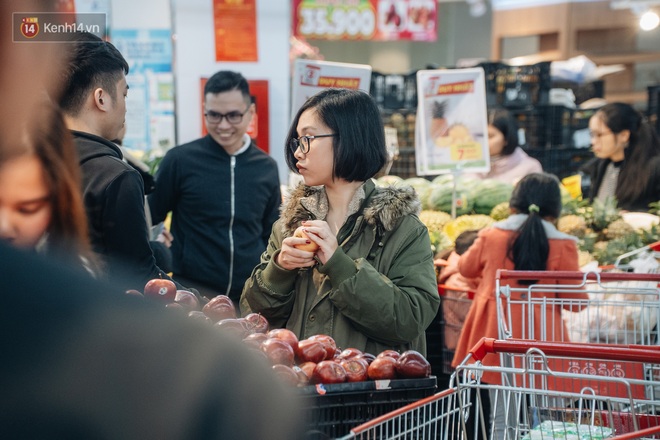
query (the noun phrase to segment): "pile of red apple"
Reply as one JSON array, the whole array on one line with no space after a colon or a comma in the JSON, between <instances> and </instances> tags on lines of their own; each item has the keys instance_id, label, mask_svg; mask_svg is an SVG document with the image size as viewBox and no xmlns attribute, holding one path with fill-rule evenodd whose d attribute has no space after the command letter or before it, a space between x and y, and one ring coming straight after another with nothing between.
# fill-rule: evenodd
<instances>
[{"instance_id":1,"label":"pile of red apple","mask_svg":"<svg viewBox=\"0 0 660 440\"><path fill-rule=\"evenodd\" d=\"M427 359L417 351L411 350L400 353L394 350L386 350L376 355L363 352L355 348L339 349L333 338L327 335L317 335L301 340L290 330L282 328L272 329L264 316L257 313L251 313L244 317L238 317L233 301L227 295L218 295L202 306L194 293L184 290L177 290L175 284L169 280L157 279L148 282L144 289L144 297L155 299L164 303L166 307L186 310L190 318L202 320L225 332L241 339L249 347L254 349L270 363L276 374L289 384L296 386L302 386L310 384L330 384L403 378L421 378L430 377L431 367ZM143 295L137 291L127 291L128 294Z\"/></svg>"}]
</instances>

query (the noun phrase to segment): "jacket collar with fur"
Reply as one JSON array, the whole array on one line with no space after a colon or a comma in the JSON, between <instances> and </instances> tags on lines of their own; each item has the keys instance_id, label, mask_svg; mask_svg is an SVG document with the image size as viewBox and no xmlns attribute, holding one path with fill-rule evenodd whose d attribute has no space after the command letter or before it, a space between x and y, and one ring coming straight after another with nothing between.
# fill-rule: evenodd
<instances>
[{"instance_id":1,"label":"jacket collar with fur","mask_svg":"<svg viewBox=\"0 0 660 440\"><path fill-rule=\"evenodd\" d=\"M381 233L392 231L403 217L413 214L420 214L421 204L413 188L406 186L399 186L377 187L371 178L359 188L349 206L349 216L361 210L367 224L375 228ZM284 237L291 236L302 221L314 219L324 219L327 214L327 197L323 186L309 187L302 183L293 189L282 208L282 230Z\"/></svg>"}]
</instances>

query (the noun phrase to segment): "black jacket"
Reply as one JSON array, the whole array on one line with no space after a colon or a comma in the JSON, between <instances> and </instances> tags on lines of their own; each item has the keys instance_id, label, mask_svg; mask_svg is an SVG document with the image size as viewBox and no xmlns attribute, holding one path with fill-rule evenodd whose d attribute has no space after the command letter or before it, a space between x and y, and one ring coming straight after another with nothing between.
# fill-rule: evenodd
<instances>
[{"instance_id":1,"label":"black jacket","mask_svg":"<svg viewBox=\"0 0 660 440\"><path fill-rule=\"evenodd\" d=\"M259 263L261 254L265 249L272 225L278 217L281 198L277 165L275 160L259 149L252 143L247 150L237 155L231 156L209 136L168 150L159 167L156 176L156 189L148 197L153 223L161 222L168 212L172 211L171 231L174 238L172 245L174 275L202 284L219 293L228 295L238 303L243 286L254 268Z\"/></svg>"},{"instance_id":2,"label":"black jacket","mask_svg":"<svg viewBox=\"0 0 660 440\"><path fill-rule=\"evenodd\" d=\"M93 250L101 256L105 265L104 271L110 279L117 283L116 278L123 277L127 274L135 278L139 284L132 287L141 291L148 280L155 278L168 278L157 266L149 242L149 235L144 208L144 186L140 174L122 160L122 153L118 146L103 138L87 133L72 131L78 152L82 173L83 197L88 219L89 231Z\"/></svg>"},{"instance_id":3,"label":"black jacket","mask_svg":"<svg viewBox=\"0 0 660 440\"><path fill-rule=\"evenodd\" d=\"M617 200L619 209L630 211L645 212L649 211L649 203L660 201L660 156L656 156L651 159L650 170L650 175L646 187L641 196L634 200ZM596 198L608 165L611 161L608 159L593 158L582 167L581 171L590 176L590 180L589 199L592 201ZM626 164L625 160L621 165L622 171ZM621 180L621 174L619 174L619 182L616 184L619 185Z\"/></svg>"}]
</instances>

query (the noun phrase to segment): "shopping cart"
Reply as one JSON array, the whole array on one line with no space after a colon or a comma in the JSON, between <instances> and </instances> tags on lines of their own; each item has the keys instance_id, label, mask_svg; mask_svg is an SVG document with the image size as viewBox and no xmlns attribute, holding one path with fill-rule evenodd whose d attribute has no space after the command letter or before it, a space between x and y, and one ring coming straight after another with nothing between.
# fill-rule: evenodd
<instances>
[{"instance_id":1,"label":"shopping cart","mask_svg":"<svg viewBox=\"0 0 660 440\"><path fill-rule=\"evenodd\" d=\"M548 367L550 358L584 358L623 363L653 365L655 369L660 363L660 347L648 347L635 345L615 346L600 344L559 343L537 341L484 339L471 350L470 354L456 369L450 389L419 401L354 428L344 439L447 439L497 438L508 440L571 438L584 439L616 438L621 440L636 438L660 438L660 402L634 397L633 386L653 387L660 383L660 376L638 379L554 371ZM481 362L490 353L520 358L519 367L485 366ZM485 384L479 380L485 371L496 371L506 378L501 385ZM575 389L558 391L547 387L554 377L575 382ZM489 392L495 403L491 421L489 411L480 398L482 390ZM614 385L627 391L613 395L606 392L611 386L600 386L597 393L591 385L599 382Z\"/></svg>"},{"instance_id":2,"label":"shopping cart","mask_svg":"<svg viewBox=\"0 0 660 440\"><path fill-rule=\"evenodd\" d=\"M658 324L660 320L660 291L658 287L660 274L605 272L607 273L562 271L552 272L499 270L496 277L496 289L498 304L499 338L504 339L514 337L524 339L623 344L658 345ZM510 286L510 282L521 280L551 280L565 284L544 284L540 282L520 287ZM572 299L571 294L587 293L588 299Z\"/></svg>"}]
</instances>

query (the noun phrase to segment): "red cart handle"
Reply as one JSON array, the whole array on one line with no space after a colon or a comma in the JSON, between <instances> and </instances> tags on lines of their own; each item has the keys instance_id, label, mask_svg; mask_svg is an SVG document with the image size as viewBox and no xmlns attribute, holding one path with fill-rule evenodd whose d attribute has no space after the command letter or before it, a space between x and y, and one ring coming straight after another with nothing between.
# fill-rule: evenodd
<instances>
[{"instance_id":1,"label":"red cart handle","mask_svg":"<svg viewBox=\"0 0 660 440\"><path fill-rule=\"evenodd\" d=\"M580 281L585 280L616 281L647 281L660 282L660 274L628 273L606 272L602 273L574 271L522 271L498 269L496 273L496 280L503 280L507 279L514 280L540 280L544 279L563 280L575 280Z\"/></svg>"},{"instance_id":2,"label":"red cart handle","mask_svg":"<svg viewBox=\"0 0 660 440\"><path fill-rule=\"evenodd\" d=\"M549 342L533 340L515 339L498 340L498 339L483 337L469 352L475 360L482 361L487 354L507 353L524 354L531 349L538 349L548 356L562 356L574 358L627 361L660 364L660 346L595 344L567 342Z\"/></svg>"}]
</instances>

